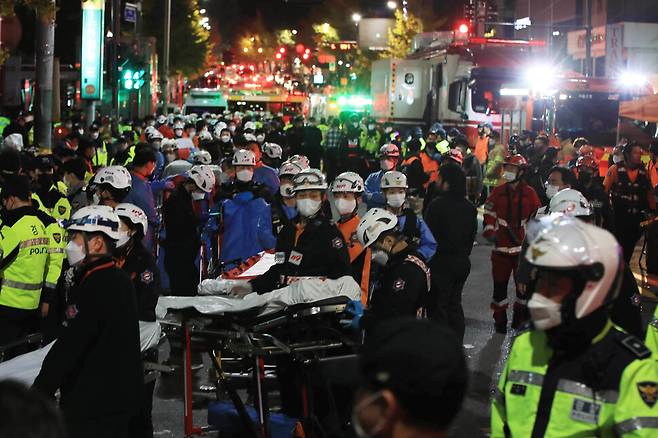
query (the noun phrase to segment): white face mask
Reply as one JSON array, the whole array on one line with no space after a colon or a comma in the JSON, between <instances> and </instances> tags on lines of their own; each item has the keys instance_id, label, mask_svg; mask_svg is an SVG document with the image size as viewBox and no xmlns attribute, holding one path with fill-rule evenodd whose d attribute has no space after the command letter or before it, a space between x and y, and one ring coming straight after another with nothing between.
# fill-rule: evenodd
<instances>
[{"instance_id":1,"label":"white face mask","mask_svg":"<svg viewBox=\"0 0 658 438\"><path fill-rule=\"evenodd\" d=\"M96 139L98 139L99 135L99 133L98 132L94 132L92 133L91 134L91 138L95 140Z\"/></svg>"},{"instance_id":2,"label":"white face mask","mask_svg":"<svg viewBox=\"0 0 658 438\"><path fill-rule=\"evenodd\" d=\"M224 143L228 143L231 139L231 137L227 135L224 135L220 137L220 141Z\"/></svg>"},{"instance_id":3,"label":"white face mask","mask_svg":"<svg viewBox=\"0 0 658 438\"><path fill-rule=\"evenodd\" d=\"M354 212L357 204L356 199L349 199L339 198L335 200L335 205L338 212L341 216L348 215Z\"/></svg>"},{"instance_id":4,"label":"white face mask","mask_svg":"<svg viewBox=\"0 0 658 438\"><path fill-rule=\"evenodd\" d=\"M100 205L101 199L97 192L92 195L92 205Z\"/></svg>"},{"instance_id":5,"label":"white face mask","mask_svg":"<svg viewBox=\"0 0 658 438\"><path fill-rule=\"evenodd\" d=\"M292 185L294 184L287 183L285 184L281 184L280 187L280 192L281 196L288 198L289 198L294 196L292 191L294 186Z\"/></svg>"},{"instance_id":6,"label":"white face mask","mask_svg":"<svg viewBox=\"0 0 658 438\"><path fill-rule=\"evenodd\" d=\"M614 164L618 164L618 163L623 161L623 156L615 155L613 155L613 162Z\"/></svg>"},{"instance_id":7,"label":"white face mask","mask_svg":"<svg viewBox=\"0 0 658 438\"><path fill-rule=\"evenodd\" d=\"M73 266L83 261L86 255L83 247L79 245L72 240L68 242L65 248L66 257L72 267Z\"/></svg>"},{"instance_id":8,"label":"white face mask","mask_svg":"<svg viewBox=\"0 0 658 438\"><path fill-rule=\"evenodd\" d=\"M225 184L230 182L231 180L230 176L226 172L222 172L220 175L220 184Z\"/></svg>"},{"instance_id":9,"label":"white face mask","mask_svg":"<svg viewBox=\"0 0 658 438\"><path fill-rule=\"evenodd\" d=\"M515 172L509 171L505 171L502 176L506 181L511 182L515 181L517 177L517 175Z\"/></svg>"},{"instance_id":10,"label":"white face mask","mask_svg":"<svg viewBox=\"0 0 658 438\"><path fill-rule=\"evenodd\" d=\"M174 130L175 136L179 138L182 137L183 133L183 130L179 129L175 129L177 130Z\"/></svg>"},{"instance_id":11,"label":"white face mask","mask_svg":"<svg viewBox=\"0 0 658 438\"><path fill-rule=\"evenodd\" d=\"M390 194L386 196L386 200L388 205L394 208L399 208L404 204L406 197L407 196L403 193L399 193L395 194Z\"/></svg>"},{"instance_id":12,"label":"white face mask","mask_svg":"<svg viewBox=\"0 0 658 438\"><path fill-rule=\"evenodd\" d=\"M385 266L388 263L389 257L388 253L382 250L373 250L372 253L372 257L371 257L373 262L381 266Z\"/></svg>"},{"instance_id":13,"label":"white face mask","mask_svg":"<svg viewBox=\"0 0 658 438\"><path fill-rule=\"evenodd\" d=\"M236 128L234 125L230 125L228 128L230 132L233 132L231 133L235 132Z\"/></svg>"},{"instance_id":14,"label":"white face mask","mask_svg":"<svg viewBox=\"0 0 658 438\"><path fill-rule=\"evenodd\" d=\"M358 128L359 127L359 123L354 123L352 124L354 128Z\"/></svg>"},{"instance_id":15,"label":"white face mask","mask_svg":"<svg viewBox=\"0 0 658 438\"><path fill-rule=\"evenodd\" d=\"M370 124L369 123L368 128L370 131L374 130L376 126L372 124Z\"/></svg>"},{"instance_id":16,"label":"white face mask","mask_svg":"<svg viewBox=\"0 0 658 438\"><path fill-rule=\"evenodd\" d=\"M205 199L205 193L203 192L193 191L191 194L192 199L196 201L199 201Z\"/></svg>"},{"instance_id":17,"label":"white face mask","mask_svg":"<svg viewBox=\"0 0 658 438\"><path fill-rule=\"evenodd\" d=\"M559 187L554 185L549 185L546 185L545 192L548 199L552 199L558 192L559 191Z\"/></svg>"},{"instance_id":18,"label":"white face mask","mask_svg":"<svg viewBox=\"0 0 658 438\"><path fill-rule=\"evenodd\" d=\"M256 136L256 138L257 142L262 143L264 142L265 138L265 136L263 135L260 135Z\"/></svg>"},{"instance_id":19,"label":"white face mask","mask_svg":"<svg viewBox=\"0 0 658 438\"><path fill-rule=\"evenodd\" d=\"M561 324L561 304L554 301L538 293L534 293L531 298L527 303L532 322L537 330L548 330Z\"/></svg>"},{"instance_id":20,"label":"white face mask","mask_svg":"<svg viewBox=\"0 0 658 438\"><path fill-rule=\"evenodd\" d=\"M369 438L374 437L385 427L385 422L381 421L369 431L365 431L359 419L358 413L373 402L382 397L382 391L378 391L362 400L353 408L352 415L352 425L358 438Z\"/></svg>"},{"instance_id":21,"label":"white face mask","mask_svg":"<svg viewBox=\"0 0 658 438\"><path fill-rule=\"evenodd\" d=\"M195 130L190 130L188 133L189 137L192 138L197 135Z\"/></svg>"},{"instance_id":22,"label":"white face mask","mask_svg":"<svg viewBox=\"0 0 658 438\"><path fill-rule=\"evenodd\" d=\"M311 217L315 215L320 209L321 205L321 201L310 199L298 199L296 202L297 209L302 217Z\"/></svg>"},{"instance_id":23,"label":"white face mask","mask_svg":"<svg viewBox=\"0 0 658 438\"><path fill-rule=\"evenodd\" d=\"M392 127L386 127L384 130L384 132L388 134L388 133L392 132Z\"/></svg>"},{"instance_id":24,"label":"white face mask","mask_svg":"<svg viewBox=\"0 0 658 438\"><path fill-rule=\"evenodd\" d=\"M394 160L386 159L382 159L384 160L380 160L380 166L383 171L387 171L392 170L395 164Z\"/></svg>"},{"instance_id":25,"label":"white face mask","mask_svg":"<svg viewBox=\"0 0 658 438\"><path fill-rule=\"evenodd\" d=\"M254 171L252 170L247 169L243 169L241 170L236 172L236 176L237 180L244 182L248 182L252 180Z\"/></svg>"}]
</instances>

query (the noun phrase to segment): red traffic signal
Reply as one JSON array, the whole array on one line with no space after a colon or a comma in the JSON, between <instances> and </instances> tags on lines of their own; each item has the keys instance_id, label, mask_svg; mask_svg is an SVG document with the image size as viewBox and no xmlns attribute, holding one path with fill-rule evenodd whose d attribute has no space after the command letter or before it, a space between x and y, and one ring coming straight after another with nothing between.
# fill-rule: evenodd
<instances>
[{"instance_id":1,"label":"red traffic signal","mask_svg":"<svg viewBox=\"0 0 658 438\"><path fill-rule=\"evenodd\" d=\"M282 53L279 52L275 54L275 58L279 60L282 59Z\"/></svg>"},{"instance_id":2,"label":"red traffic signal","mask_svg":"<svg viewBox=\"0 0 658 438\"><path fill-rule=\"evenodd\" d=\"M461 23L458 27L458 29L457 29L460 34L467 34L469 31L469 26L465 23Z\"/></svg>"},{"instance_id":3,"label":"red traffic signal","mask_svg":"<svg viewBox=\"0 0 658 438\"><path fill-rule=\"evenodd\" d=\"M282 48L278 48L280 49L278 50L280 54L285 54L286 52L286 48L284 47L280 47Z\"/></svg>"}]
</instances>

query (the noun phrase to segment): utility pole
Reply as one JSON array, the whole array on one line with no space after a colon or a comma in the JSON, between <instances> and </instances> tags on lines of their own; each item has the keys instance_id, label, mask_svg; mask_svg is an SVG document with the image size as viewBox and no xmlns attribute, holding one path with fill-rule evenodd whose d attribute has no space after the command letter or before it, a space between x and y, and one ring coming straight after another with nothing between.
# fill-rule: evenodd
<instances>
[{"instance_id":1,"label":"utility pole","mask_svg":"<svg viewBox=\"0 0 658 438\"><path fill-rule=\"evenodd\" d=\"M56 9L55 0L49 0L46 6L41 6L37 11L37 27L36 60L37 103L36 108L36 145L45 149L52 149L52 120L53 98L53 74L55 19L55 13Z\"/></svg>"},{"instance_id":2,"label":"utility pole","mask_svg":"<svg viewBox=\"0 0 658 438\"><path fill-rule=\"evenodd\" d=\"M592 74L592 60L591 51L592 39L591 16L591 0L585 0L584 3L583 13L585 14L584 21L586 34L585 35L585 58L584 73L586 77L590 77Z\"/></svg>"},{"instance_id":3,"label":"utility pole","mask_svg":"<svg viewBox=\"0 0 658 438\"><path fill-rule=\"evenodd\" d=\"M169 96L169 68L170 46L171 18L171 0L165 0L165 26L164 31L163 70L162 74L163 76L162 81L163 103L163 114L168 114Z\"/></svg>"},{"instance_id":4,"label":"utility pole","mask_svg":"<svg viewBox=\"0 0 658 438\"><path fill-rule=\"evenodd\" d=\"M111 58L110 61L110 73L112 92L112 118L117 120L119 116L119 90L120 74L118 68L119 45L121 29L121 0L112 0L111 17L111 25L112 39L110 49Z\"/></svg>"}]
</instances>

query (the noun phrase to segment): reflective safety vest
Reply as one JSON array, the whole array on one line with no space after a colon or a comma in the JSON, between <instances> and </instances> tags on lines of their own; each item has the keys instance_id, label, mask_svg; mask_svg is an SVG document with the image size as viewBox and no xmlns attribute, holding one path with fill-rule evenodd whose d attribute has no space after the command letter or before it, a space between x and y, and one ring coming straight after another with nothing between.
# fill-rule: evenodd
<instances>
[{"instance_id":1,"label":"reflective safety vest","mask_svg":"<svg viewBox=\"0 0 658 438\"><path fill-rule=\"evenodd\" d=\"M343 222L339 221L335 223L341 233L347 245L350 261L350 263L354 263L357 258L365 251L362 271L360 277L361 278L360 285L362 293L361 296L361 303L366 307L368 303L368 297L371 263L371 248L364 249L357 237L356 233L356 229L360 221L359 215L354 215L353 217Z\"/></svg>"},{"instance_id":2,"label":"reflective safety vest","mask_svg":"<svg viewBox=\"0 0 658 438\"><path fill-rule=\"evenodd\" d=\"M3 134L4 130L11 122L9 118L2 116L0 116L0 136Z\"/></svg>"},{"instance_id":3,"label":"reflective safety vest","mask_svg":"<svg viewBox=\"0 0 658 438\"><path fill-rule=\"evenodd\" d=\"M423 151L420 155L420 157L424 172L429 176L429 180L423 185L426 189L429 185L429 184L437 180L438 178L439 163L434 159L427 153Z\"/></svg>"},{"instance_id":4,"label":"reflective safety vest","mask_svg":"<svg viewBox=\"0 0 658 438\"><path fill-rule=\"evenodd\" d=\"M450 148L450 143L446 140L442 140L436 144L436 150L442 155L446 154L449 150Z\"/></svg>"},{"instance_id":5,"label":"reflective safety vest","mask_svg":"<svg viewBox=\"0 0 658 438\"><path fill-rule=\"evenodd\" d=\"M654 406L658 400L658 368L655 359L641 341L618 330L609 321L604 329L582 353L574 357L557 358L549 346L545 332L536 330L523 333L516 338L494 396L491 415L491 437L658 437L658 407Z\"/></svg>"},{"instance_id":6,"label":"reflective safety vest","mask_svg":"<svg viewBox=\"0 0 658 438\"><path fill-rule=\"evenodd\" d=\"M51 216L57 220L66 220L70 219L71 213L72 208L70 202L66 196L60 197L55 204L52 209L48 209L43 203L37 193L32 193L32 200L36 202L35 207L40 210Z\"/></svg>"},{"instance_id":7,"label":"reflective safety vest","mask_svg":"<svg viewBox=\"0 0 658 438\"><path fill-rule=\"evenodd\" d=\"M485 163L488 155L489 136L482 137L478 136L475 146L474 154L478 159L481 163Z\"/></svg>"},{"instance_id":8,"label":"reflective safety vest","mask_svg":"<svg viewBox=\"0 0 658 438\"><path fill-rule=\"evenodd\" d=\"M52 289L56 288L59 279L62 273L62 268L65 257L65 248L67 243L65 230L60 226L58 222L53 222L45 227L49 239L48 260L44 282L44 287Z\"/></svg>"},{"instance_id":9,"label":"reflective safety vest","mask_svg":"<svg viewBox=\"0 0 658 438\"><path fill-rule=\"evenodd\" d=\"M30 310L38 308L47 267L49 252L49 240L44 224L34 215L25 215L10 227L5 225L0 232L0 260L11 257L16 257L1 270L2 278L2 284L0 288L0 305L19 309Z\"/></svg>"},{"instance_id":10,"label":"reflective safety vest","mask_svg":"<svg viewBox=\"0 0 658 438\"><path fill-rule=\"evenodd\" d=\"M368 131L364 129L360 134L360 146L369 153L376 156L380 146L381 135L379 131L375 131L373 135L369 135Z\"/></svg>"},{"instance_id":11,"label":"reflective safety vest","mask_svg":"<svg viewBox=\"0 0 658 438\"><path fill-rule=\"evenodd\" d=\"M107 166L108 162L108 154L105 142L104 141L101 143L101 147L97 148L94 157L92 157L92 165L94 168L98 168Z\"/></svg>"},{"instance_id":12,"label":"reflective safety vest","mask_svg":"<svg viewBox=\"0 0 658 438\"><path fill-rule=\"evenodd\" d=\"M658 307L657 307L651 320L648 325L645 337L645 343L647 347L651 350L654 356L658 358Z\"/></svg>"},{"instance_id":13,"label":"reflective safety vest","mask_svg":"<svg viewBox=\"0 0 658 438\"><path fill-rule=\"evenodd\" d=\"M637 214L647 207L647 193L650 189L650 181L646 171L643 166L638 169L638 174L635 181L631 181L629 176L627 167L622 163L617 163L617 181L613 183L610 192L613 209L616 213L627 214Z\"/></svg>"}]
</instances>

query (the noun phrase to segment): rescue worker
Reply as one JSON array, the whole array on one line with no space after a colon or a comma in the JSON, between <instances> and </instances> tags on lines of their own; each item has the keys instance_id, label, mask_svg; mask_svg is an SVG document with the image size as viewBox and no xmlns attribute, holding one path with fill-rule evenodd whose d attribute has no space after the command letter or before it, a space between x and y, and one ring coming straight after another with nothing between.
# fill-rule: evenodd
<instances>
[{"instance_id":1,"label":"rescue worker","mask_svg":"<svg viewBox=\"0 0 658 438\"><path fill-rule=\"evenodd\" d=\"M470 273L471 265L469 258L477 231L477 209L466 197L466 178L463 170L456 164L448 163L439 168L439 177L436 184L440 194L429 204L425 216L426 223L437 243L435 256L428 262L432 275L432 281L427 308L429 318L446 324L456 333L458 341L463 341L465 326L461 297L464 285Z\"/></svg>"},{"instance_id":2,"label":"rescue worker","mask_svg":"<svg viewBox=\"0 0 658 438\"><path fill-rule=\"evenodd\" d=\"M67 229L69 236L66 252L69 264L77 267L77 281L78 299L75 314L46 356L40 371L34 382L34 388L53 398L57 390L61 391L59 402L70 438L95 437L129 437L129 425L132 418L138 414L143 380L141 359L139 330L134 288L128 275L117 268L111 257L116 242L119 237L119 218L108 206L89 206L81 209L72 217Z\"/></svg>"},{"instance_id":3,"label":"rescue worker","mask_svg":"<svg viewBox=\"0 0 658 438\"><path fill-rule=\"evenodd\" d=\"M505 159L503 177L506 183L494 188L485 203L483 236L494 244L491 256L493 280L493 297L491 306L497 333L505 333L507 329L507 310L508 306L507 287L510 275L513 275L516 285L516 272L525 232L525 224L541 205L537 194L523 179L528 163L522 155L514 155ZM527 319L526 298L518 289L514 303L512 326L515 330Z\"/></svg>"},{"instance_id":4,"label":"rescue worker","mask_svg":"<svg viewBox=\"0 0 658 438\"><path fill-rule=\"evenodd\" d=\"M140 148L137 152L132 162L131 173L132 178L131 185L132 188L125 198L124 202L134 204L141 208L147 216L149 221L149 227L144 238L144 245L149 251L153 251L155 243L155 232L159 227L159 217L155 205L155 199L150 181L152 175L155 170L157 158L154 151L150 148Z\"/></svg>"},{"instance_id":5,"label":"rescue worker","mask_svg":"<svg viewBox=\"0 0 658 438\"><path fill-rule=\"evenodd\" d=\"M419 150L421 146L419 141L414 140L407 143L407 154L401 165L402 172L407 176L409 188L408 191L408 197L411 208L419 215L422 210L423 199L425 196L427 187L430 181L430 176L425 172L423 164L424 157L427 156L427 148L423 151Z\"/></svg>"},{"instance_id":6,"label":"rescue worker","mask_svg":"<svg viewBox=\"0 0 658 438\"><path fill-rule=\"evenodd\" d=\"M63 175L63 181L67 188L66 196L71 206L71 214L73 214L81 208L89 204L89 200L85 189L87 185L85 179L85 175L86 169L83 161L79 158L75 158L67 161L62 164L61 168Z\"/></svg>"},{"instance_id":7,"label":"rescue worker","mask_svg":"<svg viewBox=\"0 0 658 438\"><path fill-rule=\"evenodd\" d=\"M576 181L572 171L564 167L555 166L549 173L548 178L545 183L545 192L546 198L550 201L555 196L563 190L575 187ZM548 214L552 212L550 204L540 208L536 213L535 216L540 217Z\"/></svg>"},{"instance_id":8,"label":"rescue worker","mask_svg":"<svg viewBox=\"0 0 658 438\"><path fill-rule=\"evenodd\" d=\"M449 144L445 130L438 124L434 124L428 132L426 142L421 148L430 156L438 155L442 155L446 153L449 148Z\"/></svg>"},{"instance_id":9,"label":"rescue worker","mask_svg":"<svg viewBox=\"0 0 658 438\"><path fill-rule=\"evenodd\" d=\"M345 170L351 170L356 172L363 177L368 172L365 160L364 150L360 144L362 129L357 115L353 114L345 125L344 130L339 149L339 160L337 172L341 172Z\"/></svg>"},{"instance_id":10,"label":"rescue worker","mask_svg":"<svg viewBox=\"0 0 658 438\"><path fill-rule=\"evenodd\" d=\"M270 200L279 190L280 181L279 180L276 169L273 168L263 163L262 158L263 154L257 142L248 142L244 149L252 152L255 159L255 165L253 169L253 181L261 185L266 188L269 195L267 199Z\"/></svg>"},{"instance_id":11,"label":"rescue worker","mask_svg":"<svg viewBox=\"0 0 658 438\"><path fill-rule=\"evenodd\" d=\"M54 178L54 163L52 155L43 155L35 158L33 163L29 172L32 179L33 190L32 197L38 203L36 207L53 216L53 218L65 220L70 218L71 206L67 198L59 189Z\"/></svg>"},{"instance_id":12,"label":"rescue worker","mask_svg":"<svg viewBox=\"0 0 658 438\"><path fill-rule=\"evenodd\" d=\"M274 235L278 236L282 229L296 218L298 214L296 207L295 198L293 190L293 180L296 175L302 171L302 167L293 162L288 161L283 163L279 171L280 184L279 193L276 194L271 205L272 213L272 227Z\"/></svg>"},{"instance_id":13,"label":"rescue worker","mask_svg":"<svg viewBox=\"0 0 658 438\"><path fill-rule=\"evenodd\" d=\"M650 352L640 340L617 329L610 321L608 307L618 293L623 264L618 243L608 231L572 218L558 217L550 222L534 239L525 255L534 272L529 305L533 329L522 333L515 339L492 402L491 437L517 436L536 437L577 436L596 436L647 437L655 435L658 422L658 414L655 409L658 368Z\"/></svg>"},{"instance_id":14,"label":"rescue worker","mask_svg":"<svg viewBox=\"0 0 658 438\"><path fill-rule=\"evenodd\" d=\"M484 176L483 183L486 189L485 192L487 196L492 193L495 187L499 185L504 162L507 154L506 148L500 141L500 137L497 131L492 131L489 136L494 145L492 149L488 153L484 171Z\"/></svg>"},{"instance_id":15,"label":"rescue worker","mask_svg":"<svg viewBox=\"0 0 658 438\"><path fill-rule=\"evenodd\" d=\"M253 190L256 162L253 152L247 150L237 150L234 155L232 162L236 176L235 182L237 193L222 202L219 213L221 224L220 228L222 241L219 259L228 271L261 252L274 248L276 239L272 231L272 216L269 204L261 197L255 195Z\"/></svg>"},{"instance_id":16,"label":"rescue worker","mask_svg":"<svg viewBox=\"0 0 658 438\"><path fill-rule=\"evenodd\" d=\"M596 225L609 230L613 229L613 225L611 216L609 196L606 192L599 176L599 169L598 164L592 156L582 155L576 160L577 182L576 187L588 200L594 209L595 221ZM585 148L583 145L580 149Z\"/></svg>"},{"instance_id":17,"label":"rescue worker","mask_svg":"<svg viewBox=\"0 0 658 438\"><path fill-rule=\"evenodd\" d=\"M304 153L303 147L304 141L304 120L302 116L298 116L294 118L293 127L292 127L286 131L286 143L288 150L288 154L291 155L300 154Z\"/></svg>"},{"instance_id":18,"label":"rescue worker","mask_svg":"<svg viewBox=\"0 0 658 438\"><path fill-rule=\"evenodd\" d=\"M38 320L41 295L48 268L49 252L50 243L48 233L31 201L30 185L27 176L15 175L5 179L0 197L2 203L0 237L0 277L2 278L0 288L0 345L5 345L19 340L38 329Z\"/></svg>"},{"instance_id":19,"label":"rescue worker","mask_svg":"<svg viewBox=\"0 0 658 438\"><path fill-rule=\"evenodd\" d=\"M381 134L374 119L368 118L366 125L366 129L361 130L360 139L360 147L365 150L368 154L372 156L376 155L380 147L381 138Z\"/></svg>"},{"instance_id":20,"label":"rescue worker","mask_svg":"<svg viewBox=\"0 0 658 438\"><path fill-rule=\"evenodd\" d=\"M362 293L361 304L367 307L370 279L371 250L363 247L358 240L356 232L360 219L357 211L364 188L364 183L362 178L354 172L343 172L333 182L331 188L335 208L339 215L336 225L340 231L347 245L353 276L361 287Z\"/></svg>"},{"instance_id":21,"label":"rescue worker","mask_svg":"<svg viewBox=\"0 0 658 438\"><path fill-rule=\"evenodd\" d=\"M371 173L367 178L365 182L365 193L363 197L368 209L376 207L383 207L386 202L384 195L381 189L381 181L384 173L396 169L400 158L400 152L397 146L390 144L386 144L380 148L380 166L381 170Z\"/></svg>"},{"instance_id":22,"label":"rescue worker","mask_svg":"<svg viewBox=\"0 0 658 438\"><path fill-rule=\"evenodd\" d=\"M89 135L90 139L94 142L94 155L91 160L92 160L92 165L94 170L104 167L108 165L108 152L105 141L100 136L100 130L97 124L91 124L89 131Z\"/></svg>"},{"instance_id":23,"label":"rescue worker","mask_svg":"<svg viewBox=\"0 0 658 438\"><path fill-rule=\"evenodd\" d=\"M480 163L486 163L489 151L490 136L492 131L493 131L492 126L488 123L479 123L477 129L478 135L474 149L474 154Z\"/></svg>"},{"instance_id":24,"label":"rescue worker","mask_svg":"<svg viewBox=\"0 0 658 438\"><path fill-rule=\"evenodd\" d=\"M281 146L275 143L264 143L262 146L262 155L261 159L263 164L271 168L276 169L280 168L282 162L282 158L283 150Z\"/></svg>"},{"instance_id":25,"label":"rescue worker","mask_svg":"<svg viewBox=\"0 0 658 438\"><path fill-rule=\"evenodd\" d=\"M636 143L628 143L623 149L624 161L612 165L605 177L603 184L606 191L610 194L614 224L614 234L622 247L626 263L630 262L637 242L641 234L640 222L644 219L645 212L656 213L656 201L648 174L641 160L642 152L641 146Z\"/></svg>"},{"instance_id":26,"label":"rescue worker","mask_svg":"<svg viewBox=\"0 0 658 438\"><path fill-rule=\"evenodd\" d=\"M467 141L457 141L455 144L455 148L461 152L463 159L462 167L465 173L467 192L467 197L472 203L477 204L481 196L483 185L482 161L472 152Z\"/></svg>"},{"instance_id":27,"label":"rescue worker","mask_svg":"<svg viewBox=\"0 0 658 438\"><path fill-rule=\"evenodd\" d=\"M437 152L436 154L437 147L428 147L422 148L421 144L421 151L419 155L424 173L427 175L427 179L424 184L424 188L426 191L432 183L436 181L438 175L438 171L439 163L437 159ZM415 148L416 147L413 141L412 141L407 144L407 148Z\"/></svg>"},{"instance_id":28,"label":"rescue worker","mask_svg":"<svg viewBox=\"0 0 658 438\"><path fill-rule=\"evenodd\" d=\"M230 293L235 296L243 296L254 291L260 294L268 292L296 281L300 277L324 277L335 279L352 274L347 247L340 231L325 214L322 205L326 200L327 184L323 174L319 170L310 168L298 173L293 180L296 204L299 215L295 222L284 227L279 234L276 245L276 263L264 274L248 282L236 282Z\"/></svg>"},{"instance_id":29,"label":"rescue worker","mask_svg":"<svg viewBox=\"0 0 658 438\"><path fill-rule=\"evenodd\" d=\"M117 138L114 148L116 152L110 161L110 165L115 165L126 166L130 164L134 158L135 154L135 145L129 145L129 141L128 136L122 135Z\"/></svg>"},{"instance_id":30,"label":"rescue worker","mask_svg":"<svg viewBox=\"0 0 658 438\"><path fill-rule=\"evenodd\" d=\"M148 226L148 220L144 212L137 206L127 203L121 203L114 210L120 220L119 230L121 234L116 243L116 248L114 254L117 266L129 275L134 286L137 309L137 316L139 321L150 322L156 321L155 308L161 292L160 274L154 256L143 246L142 241ZM133 418L130 425L131 437L153 437L152 410L153 393L155 386L155 379L145 372L141 402L140 414ZM142 353L142 360L157 363L158 355L157 347Z\"/></svg>"},{"instance_id":31,"label":"rescue worker","mask_svg":"<svg viewBox=\"0 0 658 438\"><path fill-rule=\"evenodd\" d=\"M312 167L319 168L322 155L322 133L316 125L316 120L314 117L310 117L307 124L304 128L303 149L305 155L309 158L310 164Z\"/></svg>"},{"instance_id":32,"label":"rescue worker","mask_svg":"<svg viewBox=\"0 0 658 438\"><path fill-rule=\"evenodd\" d=\"M402 232L397 216L389 211L375 207L366 213L357 227L357 236L362 246L372 250L372 261L382 268L381 275L376 279L368 308L361 319L360 324L367 332L377 324L395 317L424 317L430 285L430 271L417 248Z\"/></svg>"},{"instance_id":33,"label":"rescue worker","mask_svg":"<svg viewBox=\"0 0 658 438\"><path fill-rule=\"evenodd\" d=\"M92 204L101 205L105 205L114 208L120 203L122 203L132 188L132 178L130 173L124 166L109 166L99 170L89 186L89 193L92 197Z\"/></svg>"},{"instance_id":34,"label":"rescue worker","mask_svg":"<svg viewBox=\"0 0 658 438\"><path fill-rule=\"evenodd\" d=\"M215 174L205 166L194 166L189 171L185 179L177 184L176 188L165 201L162 208L164 225L166 237L163 243L165 249L164 262L165 269L169 277L171 294L179 296L195 296L199 279L199 272L195 261L197 257L200 245L198 228L201 224L199 216L195 213L193 206L193 200L199 201L205 198L206 194L211 192L215 184Z\"/></svg>"},{"instance_id":35,"label":"rescue worker","mask_svg":"<svg viewBox=\"0 0 658 438\"><path fill-rule=\"evenodd\" d=\"M381 181L381 189L384 195L386 203L385 209L396 215L400 229L407 239L408 242L413 244L426 263L435 255L437 245L434 237L422 217L416 214L412 208L405 208L406 196L406 191L408 187L406 176L402 173L397 171L389 171L384 174Z\"/></svg>"}]
</instances>

